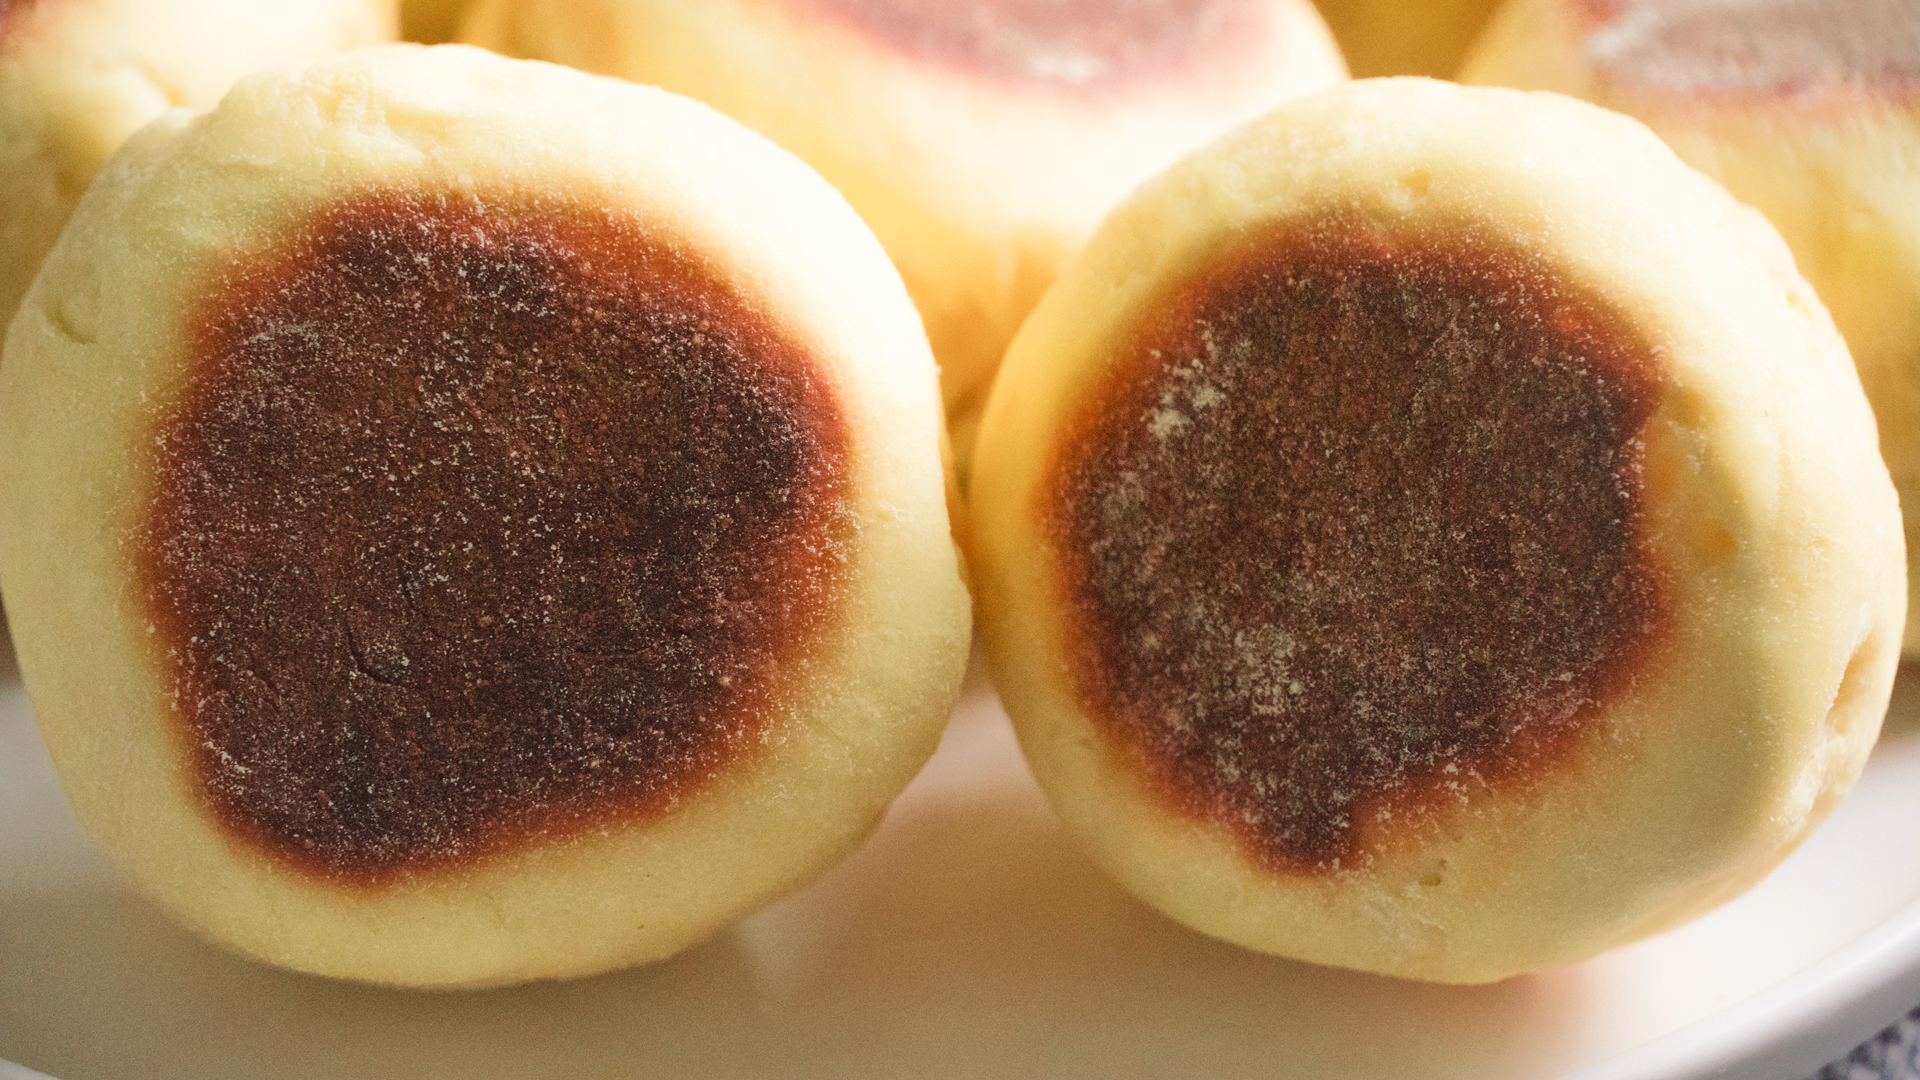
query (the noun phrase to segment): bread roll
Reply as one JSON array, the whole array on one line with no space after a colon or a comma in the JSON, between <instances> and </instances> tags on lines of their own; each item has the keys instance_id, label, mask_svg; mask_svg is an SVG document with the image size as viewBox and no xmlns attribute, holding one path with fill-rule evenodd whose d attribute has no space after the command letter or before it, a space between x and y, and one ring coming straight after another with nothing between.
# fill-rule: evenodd
<instances>
[{"instance_id":1,"label":"bread roll","mask_svg":"<svg viewBox=\"0 0 1920 1080\"><path fill-rule=\"evenodd\" d=\"M1686 162L1719 180L1737 198L1760 210L1777 227L1849 345L1880 426L1881 447L1905 506L1920 505L1920 168L1920 9L1908 0L1682 0L1678 2L1514 0L1495 19L1461 71L1463 81L1561 91L1646 121ZM1908 551L1920 550L1920 514L1907 521ZM1920 625L1909 625L1904 646L1909 656L1920 650Z\"/></svg>"},{"instance_id":2,"label":"bread roll","mask_svg":"<svg viewBox=\"0 0 1920 1080\"><path fill-rule=\"evenodd\" d=\"M873 228L907 281L943 370L943 389L963 470L982 402L1006 344L1063 262L1131 188L1205 140L1289 97L1344 78L1344 67L1323 23L1306 0L1152 0L1130 4L1093 4L1068 0L481 0L465 25L463 39L513 55L543 59L658 85L708 102L798 154L841 190Z\"/></svg>"},{"instance_id":3,"label":"bread roll","mask_svg":"<svg viewBox=\"0 0 1920 1080\"><path fill-rule=\"evenodd\" d=\"M133 0L0 0L0 328L13 315L37 268L102 162L137 128L172 107L205 108L215 103L236 78L259 68L314 59L345 48L394 40L396 30L395 0L189 0L167 3Z\"/></svg>"},{"instance_id":4,"label":"bread roll","mask_svg":"<svg viewBox=\"0 0 1920 1080\"><path fill-rule=\"evenodd\" d=\"M1361 81L1297 101L1187 159L1116 210L1014 341L986 412L971 490L982 640L1035 774L1068 827L1124 886L1201 932L1283 956L1432 981L1480 982L1580 960L1695 916L1753 884L1822 819L1862 768L1888 701L1905 605L1900 516L1847 351L1775 233L1632 121L1564 98L1412 80Z\"/></svg>"},{"instance_id":5,"label":"bread roll","mask_svg":"<svg viewBox=\"0 0 1920 1080\"><path fill-rule=\"evenodd\" d=\"M858 843L933 750L960 685L971 621L944 510L936 371L897 273L846 203L803 164L708 108L657 90L465 49L394 46L245 80L204 118L171 114L130 141L83 202L12 327L0 374L0 571L30 702L76 814L133 882L194 928L247 954L307 972L414 986L479 985L592 972L669 955L811 877Z\"/></svg>"}]
</instances>

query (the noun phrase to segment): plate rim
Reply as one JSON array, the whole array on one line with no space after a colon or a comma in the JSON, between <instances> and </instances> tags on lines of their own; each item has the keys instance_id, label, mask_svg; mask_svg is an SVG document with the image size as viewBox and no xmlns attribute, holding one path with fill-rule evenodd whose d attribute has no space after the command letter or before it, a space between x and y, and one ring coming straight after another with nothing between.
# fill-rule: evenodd
<instances>
[{"instance_id":1,"label":"plate rim","mask_svg":"<svg viewBox=\"0 0 1920 1080\"><path fill-rule=\"evenodd\" d=\"M1878 925L1795 974L1721 1010L1623 1054L1565 1075L1564 1080L1699 1080L1710 1077L1728 1080L1773 1080L1808 1077L1866 1043L1920 1005L1920 898L1916 898Z\"/></svg>"}]
</instances>

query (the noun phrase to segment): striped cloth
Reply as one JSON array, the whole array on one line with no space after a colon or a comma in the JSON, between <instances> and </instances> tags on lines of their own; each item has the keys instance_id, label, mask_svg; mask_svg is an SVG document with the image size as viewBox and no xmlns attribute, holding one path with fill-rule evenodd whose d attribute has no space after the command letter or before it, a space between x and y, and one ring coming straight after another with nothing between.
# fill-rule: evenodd
<instances>
[{"instance_id":1,"label":"striped cloth","mask_svg":"<svg viewBox=\"0 0 1920 1080\"><path fill-rule=\"evenodd\" d=\"M1846 1057L1823 1068L1808 1080L1920 1080L1920 1007L1916 1007L1902 1018L1859 1046Z\"/></svg>"}]
</instances>

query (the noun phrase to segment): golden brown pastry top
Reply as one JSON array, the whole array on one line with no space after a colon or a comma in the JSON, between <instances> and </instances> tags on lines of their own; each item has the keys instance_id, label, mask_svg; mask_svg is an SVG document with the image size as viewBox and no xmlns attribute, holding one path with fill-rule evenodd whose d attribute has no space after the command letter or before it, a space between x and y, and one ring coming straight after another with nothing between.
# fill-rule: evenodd
<instances>
[{"instance_id":1,"label":"golden brown pastry top","mask_svg":"<svg viewBox=\"0 0 1920 1080\"><path fill-rule=\"evenodd\" d=\"M156 644L167 657L187 749L209 808L221 827L311 874L350 884L464 863L526 840L659 813L775 736L787 674L832 621L845 567L833 558L847 528L849 421L809 355L687 253L630 216L551 196L494 198L374 189L336 202L272 251L224 269L200 300L182 398L157 422L146 458L154 494L133 539Z\"/></svg>"},{"instance_id":2,"label":"golden brown pastry top","mask_svg":"<svg viewBox=\"0 0 1920 1080\"><path fill-rule=\"evenodd\" d=\"M1399 235L1340 219L1272 224L1194 270L1123 342L1120 361L1078 407L1039 496L1067 607L1072 667L1085 713L1132 753L1169 809L1196 820L1228 823L1252 859L1279 873L1333 873L1478 787L1526 785L1568 748L1580 726L1631 680L1664 630L1663 574L1650 555L1641 519L1641 430L1659 402L1663 377L1644 343L1607 309L1520 252L1468 234Z\"/></svg>"}]
</instances>

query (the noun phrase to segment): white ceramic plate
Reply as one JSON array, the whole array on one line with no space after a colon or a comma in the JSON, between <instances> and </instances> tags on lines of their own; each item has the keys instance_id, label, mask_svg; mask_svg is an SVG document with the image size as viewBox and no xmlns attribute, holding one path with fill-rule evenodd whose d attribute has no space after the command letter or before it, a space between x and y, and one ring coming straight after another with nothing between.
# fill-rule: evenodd
<instances>
[{"instance_id":1,"label":"white ceramic plate","mask_svg":"<svg viewBox=\"0 0 1920 1080\"><path fill-rule=\"evenodd\" d=\"M1577 967L1473 989L1413 984L1256 956L1193 934L1119 893L1065 838L1030 780L999 706L977 676L938 754L866 847L814 885L708 943L664 964L576 982L475 993L401 993L302 977L259 966L201 944L115 884L67 812L14 675L0 679L0 1056L56 1077L492 1078L661 1077L1417 1077L1471 1080L1645 1080L1723 1075L1798 1080L1920 1002L1920 668L1904 672L1885 735L1862 783L1815 836L1755 891L1694 924Z\"/></svg>"}]
</instances>

